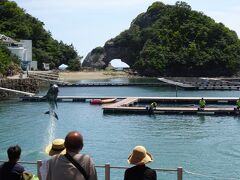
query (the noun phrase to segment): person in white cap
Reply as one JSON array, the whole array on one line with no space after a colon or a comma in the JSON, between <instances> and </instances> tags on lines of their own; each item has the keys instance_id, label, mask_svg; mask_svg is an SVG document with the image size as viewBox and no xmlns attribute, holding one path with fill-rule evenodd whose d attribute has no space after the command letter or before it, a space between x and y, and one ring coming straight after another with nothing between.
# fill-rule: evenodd
<instances>
[{"instance_id":1,"label":"person in white cap","mask_svg":"<svg viewBox=\"0 0 240 180\"><path fill-rule=\"evenodd\" d=\"M128 158L128 163L131 164L136 165L132 167L127 169L125 172L124 176L124 180L157 180L157 176L156 171L144 165L153 161L153 159L152 155L148 152L147 151L145 147L141 146L136 146L131 153Z\"/></svg>"}]
</instances>

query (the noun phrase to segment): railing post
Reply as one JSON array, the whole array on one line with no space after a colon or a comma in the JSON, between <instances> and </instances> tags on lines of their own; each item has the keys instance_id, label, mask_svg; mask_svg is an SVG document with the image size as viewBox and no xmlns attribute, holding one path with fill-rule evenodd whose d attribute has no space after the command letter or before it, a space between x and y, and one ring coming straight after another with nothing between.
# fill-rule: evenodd
<instances>
[{"instance_id":1,"label":"railing post","mask_svg":"<svg viewBox=\"0 0 240 180\"><path fill-rule=\"evenodd\" d=\"M183 168L182 167L178 167L177 170L177 180L183 180Z\"/></svg>"},{"instance_id":2,"label":"railing post","mask_svg":"<svg viewBox=\"0 0 240 180\"><path fill-rule=\"evenodd\" d=\"M105 180L110 180L110 164L108 163L106 164L105 165Z\"/></svg>"},{"instance_id":3,"label":"railing post","mask_svg":"<svg viewBox=\"0 0 240 180\"><path fill-rule=\"evenodd\" d=\"M37 175L39 178L41 180L41 176L40 171L39 172L41 165L42 167L42 162L43 161L39 160L37 162Z\"/></svg>"}]
</instances>

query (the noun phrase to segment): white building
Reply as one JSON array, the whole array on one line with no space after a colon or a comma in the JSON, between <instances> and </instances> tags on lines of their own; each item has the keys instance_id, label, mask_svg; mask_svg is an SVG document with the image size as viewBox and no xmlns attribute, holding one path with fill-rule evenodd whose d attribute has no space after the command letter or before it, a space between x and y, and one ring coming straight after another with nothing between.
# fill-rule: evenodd
<instances>
[{"instance_id":1,"label":"white building","mask_svg":"<svg viewBox=\"0 0 240 180\"><path fill-rule=\"evenodd\" d=\"M7 47L11 52L17 56L18 56L21 61L21 65L24 70L37 70L37 63L36 61L32 61L32 40L21 40L20 42L16 41L11 38L4 35L0 34L0 39Z\"/></svg>"},{"instance_id":2,"label":"white building","mask_svg":"<svg viewBox=\"0 0 240 180\"><path fill-rule=\"evenodd\" d=\"M43 69L48 71L49 69L50 71L50 63L43 63Z\"/></svg>"}]
</instances>

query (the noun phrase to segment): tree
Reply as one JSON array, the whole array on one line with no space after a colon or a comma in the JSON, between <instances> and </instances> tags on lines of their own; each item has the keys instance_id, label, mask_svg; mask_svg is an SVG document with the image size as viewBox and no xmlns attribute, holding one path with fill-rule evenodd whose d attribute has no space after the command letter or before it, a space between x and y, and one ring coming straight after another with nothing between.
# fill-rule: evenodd
<instances>
[{"instance_id":1,"label":"tree","mask_svg":"<svg viewBox=\"0 0 240 180\"><path fill-rule=\"evenodd\" d=\"M128 64L142 75L153 76L161 75L172 76L229 76L238 72L240 64L240 41L236 33L223 25L222 23L216 23L214 20L200 12L195 11L185 2L178 1L175 5L166 5L161 2L156 2L151 5L146 12L139 15L133 20L129 29L124 31L119 35L113 39L111 39L111 49L122 49L123 56L128 60ZM104 48L108 48L107 44Z\"/></svg>"},{"instance_id":2,"label":"tree","mask_svg":"<svg viewBox=\"0 0 240 180\"><path fill-rule=\"evenodd\" d=\"M68 69L72 71L79 71L81 67L81 63L79 58L75 58L77 59L70 60L69 63Z\"/></svg>"},{"instance_id":3,"label":"tree","mask_svg":"<svg viewBox=\"0 0 240 180\"><path fill-rule=\"evenodd\" d=\"M54 40L50 32L44 29L44 23L33 17L25 12L22 8L18 7L16 3L11 1L3 0L5 1L0 1L0 32L5 35L17 40L24 39L28 39L32 40L33 48L33 60L38 61L38 68L41 69L43 68L42 65L43 62L51 64L51 68L55 68L62 64L69 64L71 60L77 59L78 55L76 51L73 46L74 45L69 45L65 44L61 41Z\"/></svg>"}]
</instances>

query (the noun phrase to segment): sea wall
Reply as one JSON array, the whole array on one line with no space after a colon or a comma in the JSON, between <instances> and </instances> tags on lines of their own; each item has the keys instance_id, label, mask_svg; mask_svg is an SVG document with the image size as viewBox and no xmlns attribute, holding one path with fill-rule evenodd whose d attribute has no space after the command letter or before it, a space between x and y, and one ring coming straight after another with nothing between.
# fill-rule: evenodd
<instances>
[{"instance_id":1,"label":"sea wall","mask_svg":"<svg viewBox=\"0 0 240 180\"><path fill-rule=\"evenodd\" d=\"M0 79L0 87L8 88L10 89L14 89L16 90L28 92L35 93L38 91L40 86L40 82L39 81L35 79L31 79L27 78L28 79ZM10 96L15 96L15 94L5 91L0 90L0 99L5 98L12 97Z\"/></svg>"}]
</instances>

